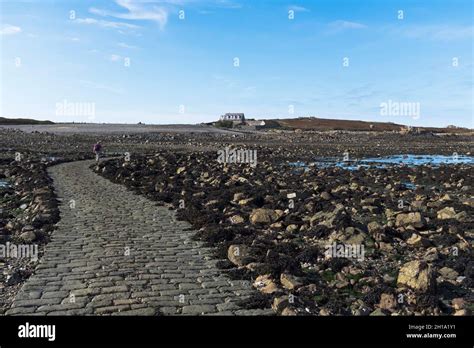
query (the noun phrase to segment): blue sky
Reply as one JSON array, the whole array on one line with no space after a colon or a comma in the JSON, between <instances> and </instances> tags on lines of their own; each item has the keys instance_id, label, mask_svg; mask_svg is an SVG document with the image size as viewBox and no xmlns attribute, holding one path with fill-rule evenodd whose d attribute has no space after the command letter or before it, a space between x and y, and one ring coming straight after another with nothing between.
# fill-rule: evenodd
<instances>
[{"instance_id":1,"label":"blue sky","mask_svg":"<svg viewBox=\"0 0 474 348\"><path fill-rule=\"evenodd\" d=\"M224 112L244 112L248 118L283 118L305 116L392 122L415 125L438 126L455 125L473 127L473 9L471 0L430 1L324 0L317 1L243 0L136 0L82 1L50 0L23 1L1 0L1 116L26 117L62 121L136 123L193 123L213 121ZM389 101L396 103L419 103L420 115L381 115L380 105ZM57 112L57 103L94 106L94 115L75 114L65 115Z\"/></svg>"}]
</instances>

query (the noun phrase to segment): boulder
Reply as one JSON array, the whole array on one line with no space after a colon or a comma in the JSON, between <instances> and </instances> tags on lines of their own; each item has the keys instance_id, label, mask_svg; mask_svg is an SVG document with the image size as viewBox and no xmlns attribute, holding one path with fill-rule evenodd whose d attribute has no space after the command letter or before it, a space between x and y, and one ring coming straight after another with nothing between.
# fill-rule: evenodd
<instances>
[{"instance_id":1,"label":"boulder","mask_svg":"<svg viewBox=\"0 0 474 348\"><path fill-rule=\"evenodd\" d=\"M280 281L284 288L291 290L292 290L302 285L302 282L299 277L294 276L290 274L284 273L283 272L280 276Z\"/></svg>"},{"instance_id":2,"label":"boulder","mask_svg":"<svg viewBox=\"0 0 474 348\"><path fill-rule=\"evenodd\" d=\"M451 219L455 218L456 214L454 208L450 207L446 207L437 212L437 218L441 220Z\"/></svg>"},{"instance_id":3,"label":"boulder","mask_svg":"<svg viewBox=\"0 0 474 348\"><path fill-rule=\"evenodd\" d=\"M379 308L375 309L372 313L371 311L370 316L386 316L386 315L383 311L382 309Z\"/></svg>"},{"instance_id":4,"label":"boulder","mask_svg":"<svg viewBox=\"0 0 474 348\"><path fill-rule=\"evenodd\" d=\"M369 233L373 233L379 231L383 228L378 222L375 221L371 221L367 226L367 228Z\"/></svg>"},{"instance_id":5,"label":"boulder","mask_svg":"<svg viewBox=\"0 0 474 348\"><path fill-rule=\"evenodd\" d=\"M383 309L391 311L395 309L397 305L396 299L394 295L392 294L385 293L381 294L381 297L379 305L380 308Z\"/></svg>"},{"instance_id":6,"label":"boulder","mask_svg":"<svg viewBox=\"0 0 474 348\"><path fill-rule=\"evenodd\" d=\"M240 267L245 265L252 261L250 256L251 252L251 250L248 246L241 244L237 245L233 245L229 246L227 255L230 262L231 262L235 265Z\"/></svg>"},{"instance_id":7,"label":"boulder","mask_svg":"<svg viewBox=\"0 0 474 348\"><path fill-rule=\"evenodd\" d=\"M256 278L255 282L254 283L254 287L258 289L261 292L265 294L270 294L274 293L278 291L278 288L274 281L272 280L271 275L267 274L266 275L262 275Z\"/></svg>"},{"instance_id":8,"label":"boulder","mask_svg":"<svg viewBox=\"0 0 474 348\"><path fill-rule=\"evenodd\" d=\"M284 295L286 296L279 296L275 297L273 302L272 304L272 308L275 312L279 312L289 305L289 303L288 296Z\"/></svg>"},{"instance_id":9,"label":"boulder","mask_svg":"<svg viewBox=\"0 0 474 348\"><path fill-rule=\"evenodd\" d=\"M233 215L235 216L231 216L229 219L232 224L240 224L244 223L245 220L242 216L238 215Z\"/></svg>"},{"instance_id":10,"label":"boulder","mask_svg":"<svg viewBox=\"0 0 474 348\"><path fill-rule=\"evenodd\" d=\"M401 268L398 275L397 284L400 286L406 286L418 292L423 293L431 293L435 291L435 280L433 272L431 267L426 262L415 260L404 264Z\"/></svg>"},{"instance_id":11,"label":"boulder","mask_svg":"<svg viewBox=\"0 0 474 348\"><path fill-rule=\"evenodd\" d=\"M415 247L425 247L430 245L430 241L427 239L415 233L406 241L408 245Z\"/></svg>"},{"instance_id":12,"label":"boulder","mask_svg":"<svg viewBox=\"0 0 474 348\"><path fill-rule=\"evenodd\" d=\"M450 280L456 280L459 275L454 269L446 267L444 267L438 270L439 274L445 279Z\"/></svg>"},{"instance_id":13,"label":"boulder","mask_svg":"<svg viewBox=\"0 0 474 348\"><path fill-rule=\"evenodd\" d=\"M275 221L279 218L279 214L275 211L270 209L258 208L259 209L254 209L250 215L250 222L253 224L267 224L271 223Z\"/></svg>"},{"instance_id":14,"label":"boulder","mask_svg":"<svg viewBox=\"0 0 474 348\"><path fill-rule=\"evenodd\" d=\"M325 191L326 192L322 192L320 195L320 197L324 200L330 200L332 197L333 196L329 193Z\"/></svg>"},{"instance_id":15,"label":"boulder","mask_svg":"<svg viewBox=\"0 0 474 348\"><path fill-rule=\"evenodd\" d=\"M36 240L36 235L34 231L28 231L21 233L20 236L19 236L21 240L27 243L31 243Z\"/></svg>"},{"instance_id":16,"label":"boulder","mask_svg":"<svg viewBox=\"0 0 474 348\"><path fill-rule=\"evenodd\" d=\"M408 213L402 213L397 215L396 217L396 221L395 223L397 227L409 226L410 225L416 228L421 228L425 226L425 221L423 217L421 216L420 212L412 212Z\"/></svg>"},{"instance_id":17,"label":"boulder","mask_svg":"<svg viewBox=\"0 0 474 348\"><path fill-rule=\"evenodd\" d=\"M297 316L297 313L295 309L290 307L287 307L283 309L281 313L282 316Z\"/></svg>"}]
</instances>

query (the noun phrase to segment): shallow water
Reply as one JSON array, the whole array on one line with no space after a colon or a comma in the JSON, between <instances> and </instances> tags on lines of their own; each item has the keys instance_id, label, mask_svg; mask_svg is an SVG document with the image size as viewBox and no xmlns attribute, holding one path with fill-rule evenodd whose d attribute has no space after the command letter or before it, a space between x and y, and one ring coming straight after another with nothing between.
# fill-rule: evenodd
<instances>
[{"instance_id":1,"label":"shallow water","mask_svg":"<svg viewBox=\"0 0 474 348\"><path fill-rule=\"evenodd\" d=\"M454 155L450 156L436 155L396 155L394 156L389 156L377 158L371 158L363 159L359 162L366 163L378 163L387 165L392 164L404 164L410 166L414 166L428 164L432 165L451 164L474 164L474 157L470 156L464 156Z\"/></svg>"},{"instance_id":2,"label":"shallow water","mask_svg":"<svg viewBox=\"0 0 474 348\"><path fill-rule=\"evenodd\" d=\"M383 168L400 165L411 167L422 165L428 165L435 166L444 165L463 164L474 165L474 157L470 156L455 155L451 156L437 155L392 155L394 156L376 157L367 158L356 160L342 161L337 158L318 158L316 161L309 164L302 162L293 162L288 164L291 166L300 169L309 170L309 167L315 166L321 168L334 167L338 167L350 170L356 170L362 168L362 167Z\"/></svg>"},{"instance_id":3,"label":"shallow water","mask_svg":"<svg viewBox=\"0 0 474 348\"><path fill-rule=\"evenodd\" d=\"M4 180L0 180L0 189L2 188L6 188L10 187L10 183L8 181Z\"/></svg>"}]
</instances>

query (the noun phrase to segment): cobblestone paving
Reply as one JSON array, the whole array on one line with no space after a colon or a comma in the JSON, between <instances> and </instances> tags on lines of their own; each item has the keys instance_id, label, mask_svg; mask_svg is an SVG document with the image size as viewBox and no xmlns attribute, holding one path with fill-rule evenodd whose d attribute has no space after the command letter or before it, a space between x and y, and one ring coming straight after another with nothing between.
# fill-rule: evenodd
<instances>
[{"instance_id":1,"label":"cobblestone paving","mask_svg":"<svg viewBox=\"0 0 474 348\"><path fill-rule=\"evenodd\" d=\"M174 212L162 207L157 207L155 203L99 176L89 169L90 160L57 165L49 169L60 201L61 219L34 274L29 278L17 295L6 315L212 315L262 315L271 314L271 309L247 310L238 307L235 302L248 296L254 291L249 282L229 280L215 265L216 261L211 258L211 250L192 240L193 231L188 223L175 220Z\"/></svg>"}]
</instances>

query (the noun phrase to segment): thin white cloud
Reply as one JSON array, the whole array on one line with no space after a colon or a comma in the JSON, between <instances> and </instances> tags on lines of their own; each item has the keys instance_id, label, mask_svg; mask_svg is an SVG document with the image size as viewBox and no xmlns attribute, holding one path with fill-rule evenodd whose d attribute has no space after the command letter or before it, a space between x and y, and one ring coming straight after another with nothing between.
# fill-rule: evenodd
<instances>
[{"instance_id":1,"label":"thin white cloud","mask_svg":"<svg viewBox=\"0 0 474 348\"><path fill-rule=\"evenodd\" d=\"M115 0L116 5L120 7L122 11L117 11L93 7L89 8L89 12L95 15L103 17L110 17L127 20L138 21L152 21L158 23L160 29L164 29L168 21L169 14L176 12L186 6L193 6L197 5L206 7L199 10L201 14L212 13L212 8L238 9L243 8L241 4L232 0Z\"/></svg>"},{"instance_id":2,"label":"thin white cloud","mask_svg":"<svg viewBox=\"0 0 474 348\"><path fill-rule=\"evenodd\" d=\"M117 45L120 47L128 49L133 49L137 48L137 46L129 45L125 43L121 42L120 41Z\"/></svg>"},{"instance_id":3,"label":"thin white cloud","mask_svg":"<svg viewBox=\"0 0 474 348\"><path fill-rule=\"evenodd\" d=\"M81 24L96 25L104 28L123 29L137 29L140 27L139 26L127 23L121 22L110 21L93 19L94 18L77 18L74 22Z\"/></svg>"},{"instance_id":4,"label":"thin white cloud","mask_svg":"<svg viewBox=\"0 0 474 348\"><path fill-rule=\"evenodd\" d=\"M123 58L119 55L115 54L111 54L109 58L111 60L109 61L117 62L121 60Z\"/></svg>"},{"instance_id":5,"label":"thin white cloud","mask_svg":"<svg viewBox=\"0 0 474 348\"><path fill-rule=\"evenodd\" d=\"M167 24L168 15L168 11L165 7L156 5L147 1L131 0L115 0L116 4L126 10L126 12L119 12L100 9L93 7L89 9L89 12L93 14L105 17L111 17L129 20L148 20L157 22L162 29ZM169 1L164 3L170 3Z\"/></svg>"},{"instance_id":6,"label":"thin white cloud","mask_svg":"<svg viewBox=\"0 0 474 348\"><path fill-rule=\"evenodd\" d=\"M7 24L5 24L0 31L0 35L12 35L20 33L22 31L20 27Z\"/></svg>"},{"instance_id":7,"label":"thin white cloud","mask_svg":"<svg viewBox=\"0 0 474 348\"><path fill-rule=\"evenodd\" d=\"M216 0L214 4L218 7L230 9L238 9L242 8L242 4L239 3L231 0Z\"/></svg>"},{"instance_id":8,"label":"thin white cloud","mask_svg":"<svg viewBox=\"0 0 474 348\"><path fill-rule=\"evenodd\" d=\"M292 5L287 9L292 10L295 12L310 12L310 10L302 6L296 5Z\"/></svg>"},{"instance_id":9,"label":"thin white cloud","mask_svg":"<svg viewBox=\"0 0 474 348\"><path fill-rule=\"evenodd\" d=\"M420 25L416 26L410 26L402 28L397 28L393 30L395 34L404 36L409 38L418 39L427 39L437 41L451 41L467 39L472 39L474 36L474 26L455 26L443 25L433 26L435 25L427 26L423 26Z\"/></svg>"},{"instance_id":10,"label":"thin white cloud","mask_svg":"<svg viewBox=\"0 0 474 348\"><path fill-rule=\"evenodd\" d=\"M361 23L342 20L338 20L328 24L328 26L331 32L337 32L346 30L363 29L367 28L367 26Z\"/></svg>"}]
</instances>

